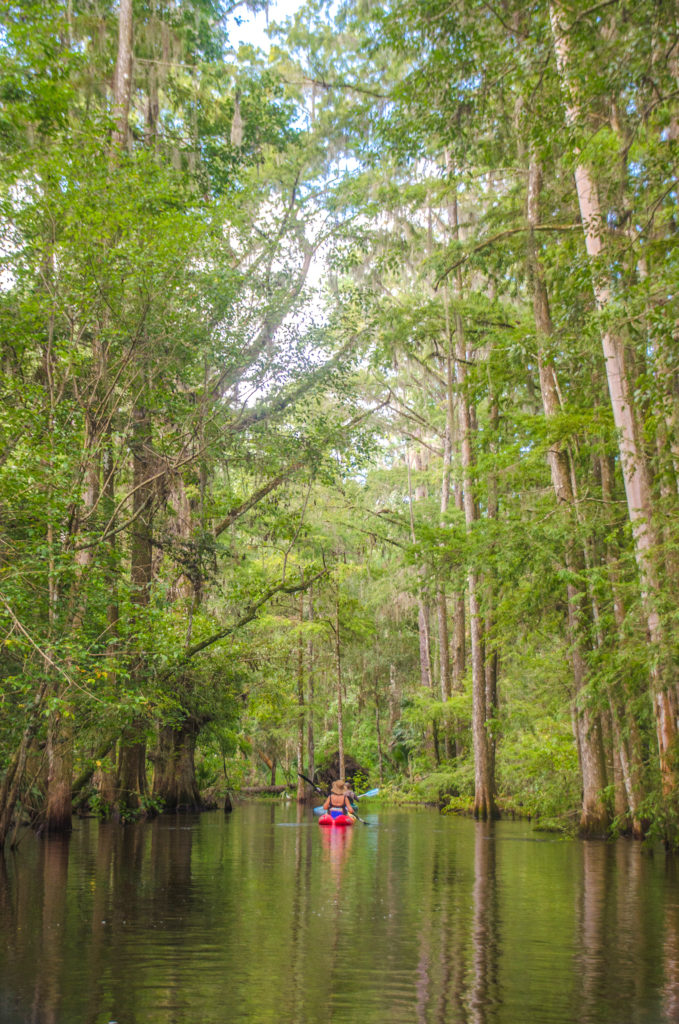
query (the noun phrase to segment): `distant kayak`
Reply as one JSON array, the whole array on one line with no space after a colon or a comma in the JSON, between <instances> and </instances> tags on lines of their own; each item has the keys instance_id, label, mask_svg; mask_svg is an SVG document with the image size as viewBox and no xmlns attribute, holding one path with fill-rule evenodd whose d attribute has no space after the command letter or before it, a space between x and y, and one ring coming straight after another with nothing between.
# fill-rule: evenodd
<instances>
[{"instance_id":1,"label":"distant kayak","mask_svg":"<svg viewBox=\"0 0 679 1024\"><path fill-rule=\"evenodd\" d=\"M334 816L329 813L323 813L319 819L319 825L324 826L329 826L342 827L353 826L355 819L352 817L343 813L337 814Z\"/></svg>"}]
</instances>

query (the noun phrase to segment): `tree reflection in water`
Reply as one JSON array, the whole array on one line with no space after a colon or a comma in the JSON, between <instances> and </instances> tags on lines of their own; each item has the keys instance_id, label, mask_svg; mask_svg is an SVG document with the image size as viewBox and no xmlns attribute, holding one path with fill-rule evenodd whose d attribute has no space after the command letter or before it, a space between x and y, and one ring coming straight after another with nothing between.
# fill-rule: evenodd
<instances>
[{"instance_id":1,"label":"tree reflection in water","mask_svg":"<svg viewBox=\"0 0 679 1024\"><path fill-rule=\"evenodd\" d=\"M664 981L662 992L664 1016L667 1021L679 1021L679 922L678 867L676 858L668 857L666 861L666 875L672 884L667 887L670 897L666 900L664 908L664 930L663 953Z\"/></svg>"},{"instance_id":2,"label":"tree reflection in water","mask_svg":"<svg viewBox=\"0 0 679 1024\"><path fill-rule=\"evenodd\" d=\"M499 1002L498 989L499 931L496 871L496 834L494 822L477 822L475 828L473 906L472 953L473 971L469 1002L470 1011L469 1020L475 1024L485 1024L493 1018L492 1010Z\"/></svg>"},{"instance_id":3,"label":"tree reflection in water","mask_svg":"<svg viewBox=\"0 0 679 1024\"><path fill-rule=\"evenodd\" d=\"M37 973L33 1006L34 1019L42 1024L59 1024L61 1013L61 991L60 984L64 950L65 933L64 922L66 906L70 835L48 837L41 843L42 877L42 918L40 958L43 969Z\"/></svg>"},{"instance_id":4,"label":"tree reflection in water","mask_svg":"<svg viewBox=\"0 0 679 1024\"><path fill-rule=\"evenodd\" d=\"M647 855L634 843L580 843L538 836L522 824L455 821L429 813L387 809L368 827L321 829L305 807L242 806L232 818L172 816L141 826L79 824L70 839L30 837L0 865L0 1021L39 1024L97 1024L114 1019L129 1024L224 1024L227 1006L229 1024L315 1024L323 1019L345 1024L514 1024L524 1020L548 1024L621 1024L622 1020L671 1024L679 1019L679 882L675 861Z\"/></svg>"},{"instance_id":5,"label":"tree reflection in water","mask_svg":"<svg viewBox=\"0 0 679 1024\"><path fill-rule=\"evenodd\" d=\"M291 916L290 939L291 971L293 982L292 1017L296 1020L301 1020L303 1016L306 976L306 937L308 933L308 921L310 894L312 854L311 843L313 834L311 828L304 828L307 816L307 808L299 802L296 806L296 826L294 860L294 887Z\"/></svg>"},{"instance_id":6,"label":"tree reflection in water","mask_svg":"<svg viewBox=\"0 0 679 1024\"><path fill-rule=\"evenodd\" d=\"M608 890L606 849L601 842L594 840L583 843L582 854L582 873L581 888L576 917L577 936L576 941L578 971L576 976L578 983L577 997L584 1021L591 1019L605 987L604 969L605 903Z\"/></svg>"}]
</instances>

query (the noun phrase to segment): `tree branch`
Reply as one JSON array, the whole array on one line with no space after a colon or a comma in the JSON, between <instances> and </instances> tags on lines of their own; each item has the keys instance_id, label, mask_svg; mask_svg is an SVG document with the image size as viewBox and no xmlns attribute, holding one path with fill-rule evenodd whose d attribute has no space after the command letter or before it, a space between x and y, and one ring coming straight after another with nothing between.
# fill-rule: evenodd
<instances>
[{"instance_id":1,"label":"tree branch","mask_svg":"<svg viewBox=\"0 0 679 1024\"><path fill-rule=\"evenodd\" d=\"M535 232L565 232L582 230L582 224L572 225L540 225L529 229L528 225L503 231L487 239L480 243L463 256L442 270L434 281L436 290L442 282L451 273L470 259L476 254L486 248L515 235L525 233L531 230Z\"/></svg>"},{"instance_id":2,"label":"tree branch","mask_svg":"<svg viewBox=\"0 0 679 1024\"><path fill-rule=\"evenodd\" d=\"M288 466L284 471L254 492L244 501L240 505L233 507L215 528L215 538L222 534L235 520L255 506L261 500L283 483L289 479L291 475L304 465L303 460L297 460Z\"/></svg>"},{"instance_id":3,"label":"tree branch","mask_svg":"<svg viewBox=\"0 0 679 1024\"><path fill-rule=\"evenodd\" d=\"M259 609L278 593L293 594L306 590L316 581L328 575L329 570L323 569L307 580L303 580L298 584L292 584L288 585L282 582L271 587L252 604L243 615L236 622L186 649L181 659L173 666L165 671L162 676L167 677L173 671L188 663L194 656L235 632L254 619Z\"/></svg>"}]
</instances>

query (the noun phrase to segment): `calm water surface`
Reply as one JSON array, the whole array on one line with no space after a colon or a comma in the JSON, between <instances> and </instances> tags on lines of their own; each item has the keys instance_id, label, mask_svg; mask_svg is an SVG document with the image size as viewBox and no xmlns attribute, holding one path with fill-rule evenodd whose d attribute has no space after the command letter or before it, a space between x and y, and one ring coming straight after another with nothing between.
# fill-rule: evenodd
<instances>
[{"instance_id":1,"label":"calm water surface","mask_svg":"<svg viewBox=\"0 0 679 1024\"><path fill-rule=\"evenodd\" d=\"M523 823L501 822L492 827L423 810L362 809L370 824L345 831L319 829L309 810L287 805L239 805L232 816L169 817L125 828L79 821L70 840L38 840L26 835L17 852L0 859L0 1022L47 1024L299 1024L463 1024L663 1024L679 1020L679 881L674 860L643 854L637 844L576 843L542 836Z\"/></svg>"}]
</instances>

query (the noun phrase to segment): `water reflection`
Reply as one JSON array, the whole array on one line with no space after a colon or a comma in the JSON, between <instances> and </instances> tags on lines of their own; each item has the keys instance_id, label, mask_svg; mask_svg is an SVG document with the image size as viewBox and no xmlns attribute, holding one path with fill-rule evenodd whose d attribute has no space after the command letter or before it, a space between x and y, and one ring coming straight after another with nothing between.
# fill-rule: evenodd
<instances>
[{"instance_id":1,"label":"water reflection","mask_svg":"<svg viewBox=\"0 0 679 1024\"><path fill-rule=\"evenodd\" d=\"M290 933L291 971L294 982L295 997L292 1006L294 1019L300 1019L302 1011L302 995L304 984L304 941L306 918L308 885L305 883L304 862L310 863L307 844L307 856L304 858L304 833L301 827L304 820L304 807L299 803L296 807L296 823L298 827L295 834L294 873L294 889Z\"/></svg>"},{"instance_id":2,"label":"water reflection","mask_svg":"<svg viewBox=\"0 0 679 1024\"><path fill-rule=\"evenodd\" d=\"M582 856L582 878L578 903L576 921L577 934L576 941L578 970L577 974L578 986L577 998L581 1011L581 1019L584 1024L595 1017L598 1004L605 993L605 981L606 963L604 955L606 928L605 916L611 879L610 848L601 842L594 841L583 845Z\"/></svg>"},{"instance_id":3,"label":"water reflection","mask_svg":"<svg viewBox=\"0 0 679 1024\"><path fill-rule=\"evenodd\" d=\"M19 853L0 859L0 1021L7 1024L105 1024L112 1019L130 1024L289 1024L412 1024L517 1024L523 1019L548 1024L619 1024L623 1021L663 1024L679 1019L679 882L675 863L643 855L636 844L544 842L523 826L452 821L426 812L384 811L367 827L321 829L304 806L239 806L233 816L176 817L126 829L87 822L74 831L71 840L27 838Z\"/></svg>"},{"instance_id":4,"label":"water reflection","mask_svg":"<svg viewBox=\"0 0 679 1024\"><path fill-rule=\"evenodd\" d=\"M342 874L353 840L355 826L348 827L324 827L320 829L323 852L323 858L329 869L329 877L333 883L336 903L340 895L342 880Z\"/></svg>"},{"instance_id":5,"label":"water reflection","mask_svg":"<svg viewBox=\"0 0 679 1024\"><path fill-rule=\"evenodd\" d=\"M477 822L475 828L472 944L473 952L473 977L470 996L470 1020L475 1024L486 1024L493 1019L493 1011L499 1002L498 989L499 917L496 876L496 854L497 848L495 822Z\"/></svg>"},{"instance_id":6,"label":"water reflection","mask_svg":"<svg viewBox=\"0 0 679 1024\"><path fill-rule=\"evenodd\" d=\"M91 883L93 887L92 908L90 919L90 929L87 988L88 996L86 1019L88 1024L95 1021L102 996L100 980L103 974L103 967L107 957L107 932L104 925L108 911L108 905L112 868L114 839L120 832L112 824L100 825L98 830L95 862Z\"/></svg>"},{"instance_id":7,"label":"water reflection","mask_svg":"<svg viewBox=\"0 0 679 1024\"><path fill-rule=\"evenodd\" d=\"M59 981L64 954L65 930L63 926L65 915L70 844L69 837L57 837L41 845L42 906L41 935L39 954L42 969L36 976L30 1020L44 1024L57 1024L60 1018L61 996Z\"/></svg>"},{"instance_id":8,"label":"water reflection","mask_svg":"<svg viewBox=\"0 0 679 1024\"><path fill-rule=\"evenodd\" d=\"M667 876L671 883L671 897L666 901L664 911L664 939L663 946L664 980L662 995L663 1010L666 1021L679 1021L679 899L677 895L678 887L678 868L677 861L668 859L666 863Z\"/></svg>"}]
</instances>

